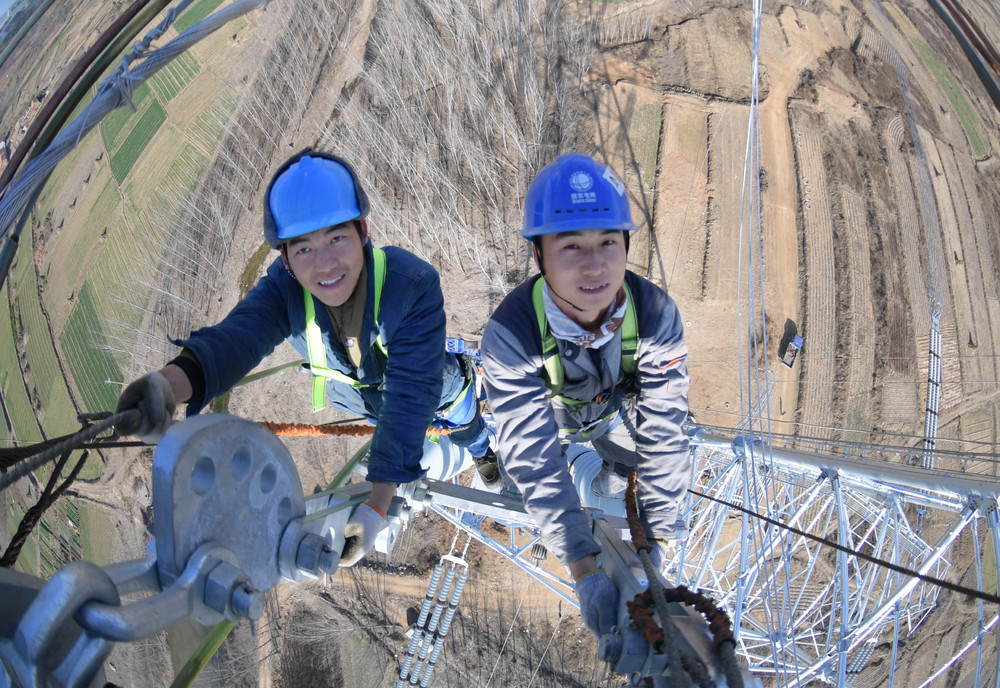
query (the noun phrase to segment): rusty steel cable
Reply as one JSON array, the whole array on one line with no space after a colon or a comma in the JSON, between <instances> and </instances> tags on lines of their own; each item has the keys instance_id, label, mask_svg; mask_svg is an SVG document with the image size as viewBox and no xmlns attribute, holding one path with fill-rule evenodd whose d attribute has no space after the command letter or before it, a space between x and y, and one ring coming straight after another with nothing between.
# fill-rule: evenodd
<instances>
[{"instance_id":1,"label":"rusty steel cable","mask_svg":"<svg viewBox=\"0 0 1000 688\"><path fill-rule=\"evenodd\" d=\"M52 461L57 457L74 450L93 440L99 435L111 429L116 423L120 422L131 414L139 414L138 410L134 409L110 415L106 418L92 425L88 425L79 431L47 447L31 459L21 461L10 471L0 475L0 490L4 489L19 479L43 465Z\"/></svg>"},{"instance_id":2,"label":"rusty steel cable","mask_svg":"<svg viewBox=\"0 0 1000 688\"><path fill-rule=\"evenodd\" d=\"M138 441L117 442L104 440L97 442L92 441L99 435L110 429L124 418L124 414L139 412L135 409L116 414L105 413L81 414L77 417L86 427L75 433L33 444L0 449L0 489L5 488L23 476L67 451L82 449L148 446ZM355 423L345 424L332 423L323 425L258 421L258 423L280 437L354 436L359 437L373 435L375 425ZM451 428L440 428L431 426L425 433L430 437L446 436L465 427Z\"/></svg>"},{"instance_id":3,"label":"rusty steel cable","mask_svg":"<svg viewBox=\"0 0 1000 688\"><path fill-rule=\"evenodd\" d=\"M656 635L660 641L658 646L647 638L653 647L660 647L667 657L667 669L670 673L674 683L683 688L688 687L688 674L684 671L680 652L676 643L676 630L671 621L663 589L658 574L649 557L652 547L648 542L638 513L637 498L637 475L634 469L629 472L626 493L626 519L641 562L648 580L651 599L660 618L660 627L656 626L652 618L652 611L647 615L633 615L633 625L645 634ZM627 603L631 615L631 605Z\"/></svg>"},{"instance_id":4,"label":"rusty steel cable","mask_svg":"<svg viewBox=\"0 0 1000 688\"><path fill-rule=\"evenodd\" d=\"M712 685L705 668L697 659L679 651L669 636L674 632L667 609L667 604L675 602L690 606L703 615L708 623L727 683L730 688L743 688L742 675L736 662L735 651L735 639L729 615L703 593L692 591L683 585L672 588L663 587L649 555L653 548L648 541L638 513L637 496L637 476L634 468L629 474L625 496L626 518L632 539L649 581L650 588L626 603L633 620L633 627L641 631L653 647L661 648L668 657L668 664L679 661L684 670L701 686ZM656 624L652 614L654 608L661 618L662 628ZM682 683L687 677L676 676Z\"/></svg>"}]
</instances>

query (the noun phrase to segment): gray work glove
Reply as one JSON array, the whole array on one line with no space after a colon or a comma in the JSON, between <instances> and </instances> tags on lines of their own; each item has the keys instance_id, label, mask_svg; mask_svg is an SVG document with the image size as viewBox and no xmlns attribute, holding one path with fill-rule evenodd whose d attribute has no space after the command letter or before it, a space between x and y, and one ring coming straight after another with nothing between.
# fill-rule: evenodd
<instances>
[{"instance_id":1,"label":"gray work glove","mask_svg":"<svg viewBox=\"0 0 1000 688\"><path fill-rule=\"evenodd\" d=\"M618 610L619 592L612 580L601 568L596 571L586 574L576 581L575 588L580 605L581 615L586 626L593 634L599 638L604 634L609 632L618 623L617 614Z\"/></svg>"},{"instance_id":2,"label":"gray work glove","mask_svg":"<svg viewBox=\"0 0 1000 688\"><path fill-rule=\"evenodd\" d=\"M176 406L175 396L168 381L161 373L155 371L146 374L128 385L120 395L116 407L116 413L133 409L139 410L141 416L136 420L126 420L116 424L116 430L121 435L133 435L146 444L156 444L170 425Z\"/></svg>"},{"instance_id":3,"label":"gray work glove","mask_svg":"<svg viewBox=\"0 0 1000 688\"><path fill-rule=\"evenodd\" d=\"M346 567L352 566L365 556L372 549L377 534L387 526L387 520L377 510L366 503L362 503L354 509L344 530L345 542L341 555L339 565Z\"/></svg>"}]
</instances>

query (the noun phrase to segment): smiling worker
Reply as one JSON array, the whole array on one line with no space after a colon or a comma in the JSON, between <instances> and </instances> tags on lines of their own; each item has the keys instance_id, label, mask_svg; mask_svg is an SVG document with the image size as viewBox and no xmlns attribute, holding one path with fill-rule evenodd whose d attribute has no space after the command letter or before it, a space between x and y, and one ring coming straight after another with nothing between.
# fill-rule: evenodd
<instances>
[{"instance_id":1,"label":"smiling worker","mask_svg":"<svg viewBox=\"0 0 1000 688\"><path fill-rule=\"evenodd\" d=\"M372 248L367 227L369 200L350 164L336 156L307 149L289 159L274 176L264 196L264 233L268 244L281 253L255 287L219 324L193 332L187 340L177 342L184 350L160 371L150 372L124 389L116 410L139 409L142 417L136 424L117 428L123 434L135 434L148 443L157 442L169 424L177 402L188 402L188 415L198 413L209 401L230 389L286 338L309 362L313 378L313 406L320 411L328 398L335 408L363 416L375 424L366 476L373 486L369 500L355 508L345 531L347 538L340 565L352 566L372 548L376 534L387 525L385 516L397 484L420 478L425 430L432 424L453 428L450 441L467 449L478 462L495 463L472 383L472 374L457 356L445 353L446 321L438 273L427 263L399 247Z\"/></svg>"},{"instance_id":2,"label":"smiling worker","mask_svg":"<svg viewBox=\"0 0 1000 688\"><path fill-rule=\"evenodd\" d=\"M625 268L630 232L635 229L624 185L609 168L582 154L564 154L539 172L527 192L522 236L530 242L540 274L527 280L506 297L487 324L481 344L486 392L498 426L498 452L504 468L522 495L526 509L541 529L543 543L572 574L586 627L596 634L606 633L617 621L618 589L598 566L594 557L599 551L570 474L564 444L589 442L602 458L605 467L593 482L596 493L611 496L624 488L624 477L633 466L638 473L638 500L645 529L661 557L666 543L683 535L677 511L690 471L687 437L681 426L688 412L687 348L677 307L666 292Z\"/></svg>"}]
</instances>

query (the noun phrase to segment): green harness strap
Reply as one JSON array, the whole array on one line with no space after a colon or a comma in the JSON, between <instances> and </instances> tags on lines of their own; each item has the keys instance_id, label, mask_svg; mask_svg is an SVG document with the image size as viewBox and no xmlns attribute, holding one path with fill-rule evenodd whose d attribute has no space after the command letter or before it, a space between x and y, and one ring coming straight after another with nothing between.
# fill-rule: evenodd
<instances>
[{"instance_id":1,"label":"green harness strap","mask_svg":"<svg viewBox=\"0 0 1000 688\"><path fill-rule=\"evenodd\" d=\"M532 297L542 343L543 366L547 384L551 391L550 397L557 397L566 404L578 406L592 402L571 399L560 394L564 383L564 372L555 337L551 333L545 313L543 286L545 281L543 276L537 280L533 286ZM626 375L634 375L636 368L635 355L638 337L637 319L632 293L626 282L622 282L627 300L626 314L622 325L621 368Z\"/></svg>"},{"instance_id":2,"label":"green harness strap","mask_svg":"<svg viewBox=\"0 0 1000 688\"><path fill-rule=\"evenodd\" d=\"M326 368L326 349L323 343L322 334L315 318L314 299L308 291L303 289L305 312L305 331L310 370L314 376L313 380L312 399L314 412L322 410L326 407L326 387L327 379L331 379L350 385L355 389L368 386L354 377L337 370ZM383 249L373 249L374 277L373 321L377 328L381 296L386 274L386 257ZM388 353L379 333L376 343L383 353Z\"/></svg>"}]
</instances>

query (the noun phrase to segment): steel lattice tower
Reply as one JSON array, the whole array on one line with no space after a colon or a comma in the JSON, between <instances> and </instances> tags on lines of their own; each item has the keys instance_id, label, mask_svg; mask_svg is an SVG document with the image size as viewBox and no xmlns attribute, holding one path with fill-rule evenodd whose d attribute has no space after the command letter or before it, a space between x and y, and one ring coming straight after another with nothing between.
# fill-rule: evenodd
<instances>
[{"instance_id":1,"label":"steel lattice tower","mask_svg":"<svg viewBox=\"0 0 1000 688\"><path fill-rule=\"evenodd\" d=\"M854 444L824 445L819 441L771 435L770 446L723 429L697 428L692 432L693 475L686 508L692 533L668 565L668 579L707 591L722 601L734 619L741 651L755 673L772 676L775 685L798 686L817 681L837 685L889 685L897 667L901 639L921 628L944 593L940 587L806 538L745 513L739 507L895 565L954 582L965 572L954 551L958 538L973 542L975 576L962 582L981 590L985 579L998 576L997 557L989 555L991 571L984 572L980 535L987 534L993 554L1000 543L996 511L1000 480L992 476L996 460L936 452L936 470L921 467L921 450ZM996 637L997 613L976 602L976 618L963 619L972 631L959 651L939 665L927 682L962 663L961 674L975 676L976 685L999 674ZM704 493L734 506L694 496L693 492ZM967 656L975 647L979 661Z\"/></svg>"}]
</instances>

